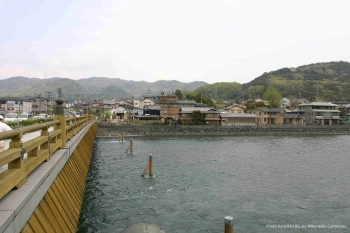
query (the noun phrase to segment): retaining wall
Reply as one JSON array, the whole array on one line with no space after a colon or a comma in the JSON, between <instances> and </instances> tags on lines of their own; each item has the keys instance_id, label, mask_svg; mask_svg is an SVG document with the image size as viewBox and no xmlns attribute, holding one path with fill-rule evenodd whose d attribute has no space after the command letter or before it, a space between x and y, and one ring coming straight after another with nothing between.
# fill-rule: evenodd
<instances>
[{"instance_id":1,"label":"retaining wall","mask_svg":"<svg viewBox=\"0 0 350 233\"><path fill-rule=\"evenodd\" d=\"M187 125L177 125L176 127L173 125L144 125L124 124L120 124L100 122L97 134L98 137L119 137L123 132L125 136L182 136L186 135L191 136L211 135L213 136L217 135L230 136L240 136L245 135L249 136L260 135L294 135L307 134L314 135L337 134L350 134L350 125L333 125L329 126L307 125L300 125L292 126L288 125L278 126L241 126L233 125L227 126Z\"/></svg>"}]
</instances>

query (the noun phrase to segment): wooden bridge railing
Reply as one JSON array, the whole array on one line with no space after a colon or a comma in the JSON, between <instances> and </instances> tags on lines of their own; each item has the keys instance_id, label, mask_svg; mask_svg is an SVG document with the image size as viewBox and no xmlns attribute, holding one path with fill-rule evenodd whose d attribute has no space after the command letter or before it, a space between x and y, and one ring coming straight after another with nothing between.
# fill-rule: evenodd
<instances>
[{"instance_id":1,"label":"wooden bridge railing","mask_svg":"<svg viewBox=\"0 0 350 233\"><path fill-rule=\"evenodd\" d=\"M0 140L10 139L9 147L7 150L0 152L0 199L3 197L14 188L18 188L25 183L27 176L41 164L41 163L50 159L52 154L58 149L66 146L66 141L71 138L85 126L95 119L95 117L90 115L89 116L74 118L67 118L64 116L55 116L53 121L48 122L25 127L15 130L0 133ZM25 142L22 142L22 138L24 134L37 131L41 134Z\"/></svg>"}]
</instances>

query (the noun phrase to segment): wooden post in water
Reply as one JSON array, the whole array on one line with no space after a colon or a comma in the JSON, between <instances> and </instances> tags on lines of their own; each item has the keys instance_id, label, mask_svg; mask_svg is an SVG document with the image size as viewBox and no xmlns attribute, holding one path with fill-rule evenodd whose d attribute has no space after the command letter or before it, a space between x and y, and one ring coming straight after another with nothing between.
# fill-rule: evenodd
<instances>
[{"instance_id":1,"label":"wooden post in water","mask_svg":"<svg viewBox=\"0 0 350 233\"><path fill-rule=\"evenodd\" d=\"M151 153L149 156L149 175L150 177L153 176L153 156Z\"/></svg>"},{"instance_id":2,"label":"wooden post in water","mask_svg":"<svg viewBox=\"0 0 350 233\"><path fill-rule=\"evenodd\" d=\"M132 154L133 152L133 148L132 150L133 144L133 139L130 140L130 145L128 147L126 151L126 153L127 153L129 149Z\"/></svg>"},{"instance_id":3,"label":"wooden post in water","mask_svg":"<svg viewBox=\"0 0 350 233\"><path fill-rule=\"evenodd\" d=\"M123 131L120 137L119 141L124 142L124 133Z\"/></svg>"},{"instance_id":4,"label":"wooden post in water","mask_svg":"<svg viewBox=\"0 0 350 233\"><path fill-rule=\"evenodd\" d=\"M149 161L146 166L141 176L141 178L142 176L143 178L149 169L149 174L150 178L152 176L153 178L153 156L151 153L149 156Z\"/></svg>"},{"instance_id":5,"label":"wooden post in water","mask_svg":"<svg viewBox=\"0 0 350 233\"><path fill-rule=\"evenodd\" d=\"M144 177L147 172L149 168L149 164L148 162L141 176L142 177Z\"/></svg>"},{"instance_id":6,"label":"wooden post in water","mask_svg":"<svg viewBox=\"0 0 350 233\"><path fill-rule=\"evenodd\" d=\"M226 216L225 219L225 233L233 233L233 217L229 216Z\"/></svg>"}]
</instances>

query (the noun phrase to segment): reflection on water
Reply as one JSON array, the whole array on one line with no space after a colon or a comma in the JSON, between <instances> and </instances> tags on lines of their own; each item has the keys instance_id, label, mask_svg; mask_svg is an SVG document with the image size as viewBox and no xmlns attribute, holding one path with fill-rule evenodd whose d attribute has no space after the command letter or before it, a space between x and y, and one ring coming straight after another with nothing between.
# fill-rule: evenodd
<instances>
[{"instance_id":1,"label":"reflection on water","mask_svg":"<svg viewBox=\"0 0 350 233\"><path fill-rule=\"evenodd\" d=\"M348 196L350 192L349 170L349 155L346 149L350 136L344 136L258 137L211 137L133 138L133 154L125 153L131 139L126 139L126 143L121 143L115 138L97 138L87 183L78 232L120 232L130 224L141 221L153 222L169 232L185 233L224 232L224 217L228 215L233 216L235 232L277 232L278 229L269 228L280 225L295 224L287 232L316 232L321 229L297 229L303 225L349 225L350 205ZM153 154L153 162L154 178L145 179L140 177L148 161L149 154ZM321 232L349 232L350 225L345 229L325 229Z\"/></svg>"}]
</instances>

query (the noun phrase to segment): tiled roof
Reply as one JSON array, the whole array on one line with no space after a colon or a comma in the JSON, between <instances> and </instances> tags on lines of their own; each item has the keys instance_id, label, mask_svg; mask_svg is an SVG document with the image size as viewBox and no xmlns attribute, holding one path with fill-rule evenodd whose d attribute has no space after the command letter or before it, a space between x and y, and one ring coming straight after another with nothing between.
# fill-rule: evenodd
<instances>
[{"instance_id":1,"label":"tiled roof","mask_svg":"<svg viewBox=\"0 0 350 233\"><path fill-rule=\"evenodd\" d=\"M284 114L280 114L283 116L287 118L293 118L294 119L301 118L303 117L298 114L292 114L286 113Z\"/></svg>"},{"instance_id":2,"label":"tiled roof","mask_svg":"<svg viewBox=\"0 0 350 233\"><path fill-rule=\"evenodd\" d=\"M196 102L191 100L189 101L178 101L180 100L176 101L176 103L181 104L195 104Z\"/></svg>"},{"instance_id":3,"label":"tiled roof","mask_svg":"<svg viewBox=\"0 0 350 233\"><path fill-rule=\"evenodd\" d=\"M9 96L5 97L1 97L0 100L3 101L27 101L27 99L20 97L16 97Z\"/></svg>"},{"instance_id":4,"label":"tiled roof","mask_svg":"<svg viewBox=\"0 0 350 233\"><path fill-rule=\"evenodd\" d=\"M155 110L161 110L161 107L158 105L146 105L145 104L144 109Z\"/></svg>"},{"instance_id":5,"label":"tiled roof","mask_svg":"<svg viewBox=\"0 0 350 233\"><path fill-rule=\"evenodd\" d=\"M265 112L276 112L277 113L282 112L283 109L281 108L256 108L256 110L259 110Z\"/></svg>"},{"instance_id":6,"label":"tiled roof","mask_svg":"<svg viewBox=\"0 0 350 233\"><path fill-rule=\"evenodd\" d=\"M258 117L254 114L242 114L226 113L221 113L220 115L221 117L234 118L256 118Z\"/></svg>"},{"instance_id":7,"label":"tiled roof","mask_svg":"<svg viewBox=\"0 0 350 233\"><path fill-rule=\"evenodd\" d=\"M210 110L214 110L213 108L209 107L181 107L180 111L183 112L189 112L198 111L202 111L202 112Z\"/></svg>"},{"instance_id":8,"label":"tiled roof","mask_svg":"<svg viewBox=\"0 0 350 233\"><path fill-rule=\"evenodd\" d=\"M331 102L312 102L310 103L305 103L297 105L295 106L330 106L335 107L333 106L338 106L338 105L330 103Z\"/></svg>"}]
</instances>

